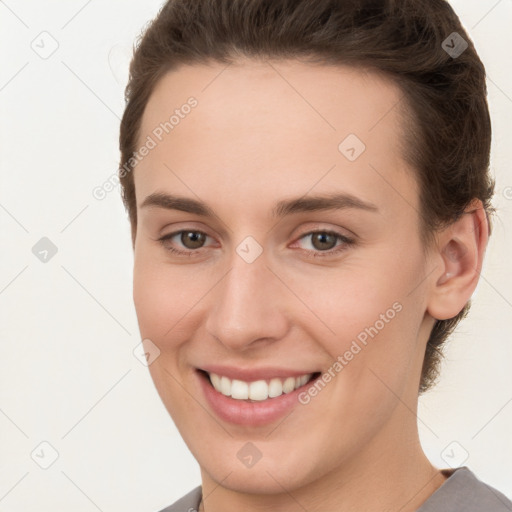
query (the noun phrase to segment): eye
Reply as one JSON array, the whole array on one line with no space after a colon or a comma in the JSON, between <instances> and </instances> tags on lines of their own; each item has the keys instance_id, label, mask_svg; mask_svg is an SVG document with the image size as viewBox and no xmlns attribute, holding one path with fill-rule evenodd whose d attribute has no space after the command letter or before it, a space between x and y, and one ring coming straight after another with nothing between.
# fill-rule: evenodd
<instances>
[{"instance_id":1,"label":"eye","mask_svg":"<svg viewBox=\"0 0 512 512\"><path fill-rule=\"evenodd\" d=\"M324 257L336 255L354 245L355 241L337 232L326 230L316 230L303 234L298 240L310 238L310 248L301 249L313 257ZM206 239L210 238L206 233L196 230L182 230L165 235L158 240L167 251L182 256L192 256L199 253L199 249L203 248ZM185 250L174 247L179 242ZM169 243L176 239L172 245Z\"/></svg>"},{"instance_id":2,"label":"eye","mask_svg":"<svg viewBox=\"0 0 512 512\"><path fill-rule=\"evenodd\" d=\"M355 241L337 232L326 230L316 230L304 234L298 239L300 240L310 238L309 245L312 249L307 248L303 249L313 257L323 257L332 256L341 252L347 249L355 243ZM336 245L338 241L340 244Z\"/></svg>"},{"instance_id":3,"label":"eye","mask_svg":"<svg viewBox=\"0 0 512 512\"><path fill-rule=\"evenodd\" d=\"M201 248L205 242L206 238L210 238L206 233L195 230L183 230L165 235L157 240L164 246L166 250L176 254L188 256L192 256L194 252L199 252L196 250ZM181 250L167 243L176 237L179 241L187 250Z\"/></svg>"}]
</instances>

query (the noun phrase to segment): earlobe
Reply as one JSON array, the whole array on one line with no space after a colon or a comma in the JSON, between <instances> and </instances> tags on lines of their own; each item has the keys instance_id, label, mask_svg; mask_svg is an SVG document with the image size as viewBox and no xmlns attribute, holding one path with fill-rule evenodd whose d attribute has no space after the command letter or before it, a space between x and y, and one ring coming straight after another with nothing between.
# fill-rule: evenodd
<instances>
[{"instance_id":1,"label":"earlobe","mask_svg":"<svg viewBox=\"0 0 512 512\"><path fill-rule=\"evenodd\" d=\"M459 219L438 234L438 248L437 259L441 262L438 266L438 271L433 274L433 282L427 309L428 313L435 319L442 320L453 318L459 313L470 299L478 283L484 255L488 240L488 223L486 214L481 201L477 200L470 205Z\"/></svg>"}]
</instances>

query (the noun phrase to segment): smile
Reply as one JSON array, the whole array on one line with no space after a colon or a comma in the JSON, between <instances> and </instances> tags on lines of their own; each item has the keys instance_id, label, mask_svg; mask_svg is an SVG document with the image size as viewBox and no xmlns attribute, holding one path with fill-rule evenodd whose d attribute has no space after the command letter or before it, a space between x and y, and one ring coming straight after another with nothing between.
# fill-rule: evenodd
<instances>
[{"instance_id":1,"label":"smile","mask_svg":"<svg viewBox=\"0 0 512 512\"><path fill-rule=\"evenodd\" d=\"M279 378L275 377L267 380L259 380L248 382L236 379L231 379L227 377L213 373L206 372L209 377L211 383L215 390L227 397L238 400L257 401L262 401L289 393L301 387L310 381L314 377L314 373L305 374L297 377Z\"/></svg>"},{"instance_id":2,"label":"smile","mask_svg":"<svg viewBox=\"0 0 512 512\"><path fill-rule=\"evenodd\" d=\"M256 427L268 425L273 422L279 421L300 404L298 397L303 390L321 376L320 372L306 372L280 368L243 368L235 366L208 365L209 368L196 368L196 373L201 391L211 411L220 419L232 424L248 427Z\"/></svg>"}]
</instances>

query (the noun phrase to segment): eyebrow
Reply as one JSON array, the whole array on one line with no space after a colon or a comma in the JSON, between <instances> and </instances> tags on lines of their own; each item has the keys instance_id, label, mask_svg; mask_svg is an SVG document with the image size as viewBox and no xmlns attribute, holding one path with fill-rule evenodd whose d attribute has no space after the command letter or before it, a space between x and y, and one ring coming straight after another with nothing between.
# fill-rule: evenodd
<instances>
[{"instance_id":1,"label":"eyebrow","mask_svg":"<svg viewBox=\"0 0 512 512\"><path fill-rule=\"evenodd\" d=\"M378 207L369 202L364 201L349 193L334 193L332 194L302 197L284 200L277 202L271 212L272 218L281 218L295 213L304 212L322 211L336 209L355 209L373 212L378 212ZM172 195L160 192L156 192L147 196L140 206L140 208L161 208L169 210L176 210L207 217L216 217L214 210L205 203L198 200L182 196Z\"/></svg>"}]
</instances>

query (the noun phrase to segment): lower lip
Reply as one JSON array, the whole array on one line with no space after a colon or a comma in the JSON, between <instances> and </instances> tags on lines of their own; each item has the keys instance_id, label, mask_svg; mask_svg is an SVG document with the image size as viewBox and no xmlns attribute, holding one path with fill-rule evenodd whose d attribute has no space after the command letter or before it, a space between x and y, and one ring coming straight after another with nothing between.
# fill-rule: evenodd
<instances>
[{"instance_id":1,"label":"lower lip","mask_svg":"<svg viewBox=\"0 0 512 512\"><path fill-rule=\"evenodd\" d=\"M299 404L298 395L313 384L316 379L310 381L292 392L283 394L278 397L270 398L263 401L248 402L244 400L235 399L226 396L216 390L211 384L208 376L201 371L197 371L201 386L207 401L219 418L230 423L247 426L260 426L269 424L277 420L290 413L294 407Z\"/></svg>"}]
</instances>

